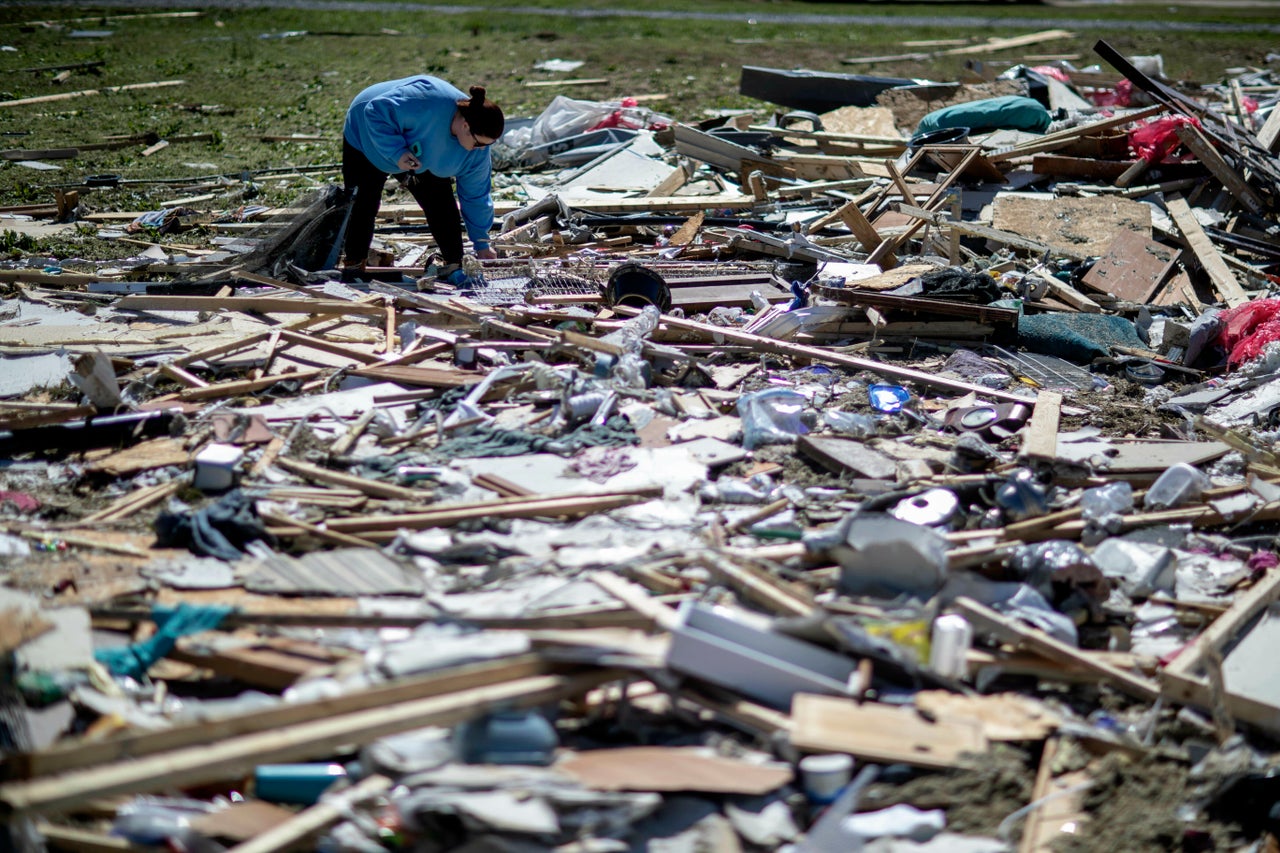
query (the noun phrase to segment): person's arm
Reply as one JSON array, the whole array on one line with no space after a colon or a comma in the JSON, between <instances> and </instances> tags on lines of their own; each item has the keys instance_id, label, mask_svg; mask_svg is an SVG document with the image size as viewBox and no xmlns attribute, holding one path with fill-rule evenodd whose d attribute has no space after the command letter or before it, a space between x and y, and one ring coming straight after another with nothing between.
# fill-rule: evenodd
<instances>
[{"instance_id":1,"label":"person's arm","mask_svg":"<svg viewBox=\"0 0 1280 853\"><path fill-rule=\"evenodd\" d=\"M494 208L491 196L491 162L487 151L484 156L476 158L478 162L474 166L459 173L456 180L458 198L461 214L469 236L478 255L490 250L489 233L494 221Z\"/></svg>"},{"instance_id":2,"label":"person's arm","mask_svg":"<svg viewBox=\"0 0 1280 853\"><path fill-rule=\"evenodd\" d=\"M365 137L371 149L363 152L376 165L389 171L417 171L421 164L417 157L411 152L403 129L397 117L397 111L402 105L402 99L390 94L374 98L364 105L361 118L366 132ZM395 168L386 168L394 163ZM406 159L413 161L406 164Z\"/></svg>"}]
</instances>

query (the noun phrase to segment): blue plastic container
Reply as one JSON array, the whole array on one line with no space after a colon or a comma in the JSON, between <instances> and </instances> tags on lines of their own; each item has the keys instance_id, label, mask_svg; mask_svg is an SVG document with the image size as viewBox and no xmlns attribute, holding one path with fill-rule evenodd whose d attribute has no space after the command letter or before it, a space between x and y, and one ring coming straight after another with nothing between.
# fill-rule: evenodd
<instances>
[{"instance_id":1,"label":"blue plastic container","mask_svg":"<svg viewBox=\"0 0 1280 853\"><path fill-rule=\"evenodd\" d=\"M303 805L314 805L319 799L321 794L336 781L348 778L348 772L343 765L335 763L302 763L298 764L278 764L260 765L255 769L254 790L257 797L265 801Z\"/></svg>"}]
</instances>

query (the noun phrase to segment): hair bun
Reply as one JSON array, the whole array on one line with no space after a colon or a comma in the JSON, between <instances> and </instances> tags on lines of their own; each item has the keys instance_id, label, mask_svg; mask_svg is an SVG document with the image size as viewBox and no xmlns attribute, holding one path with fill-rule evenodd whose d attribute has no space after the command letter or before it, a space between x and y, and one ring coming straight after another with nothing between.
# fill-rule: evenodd
<instances>
[{"instance_id":1,"label":"hair bun","mask_svg":"<svg viewBox=\"0 0 1280 853\"><path fill-rule=\"evenodd\" d=\"M484 86L478 85L472 85L469 89L471 97L471 106L478 107L483 105L486 99L486 90Z\"/></svg>"}]
</instances>

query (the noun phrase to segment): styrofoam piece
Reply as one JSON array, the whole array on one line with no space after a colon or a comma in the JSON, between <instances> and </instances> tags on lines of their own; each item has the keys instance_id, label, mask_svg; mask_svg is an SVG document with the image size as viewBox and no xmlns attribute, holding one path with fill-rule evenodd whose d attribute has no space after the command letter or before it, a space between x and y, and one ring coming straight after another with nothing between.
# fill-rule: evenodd
<instances>
[{"instance_id":1,"label":"styrofoam piece","mask_svg":"<svg viewBox=\"0 0 1280 853\"><path fill-rule=\"evenodd\" d=\"M244 457L243 449L235 445L213 442L205 446L194 458L195 470L193 481L194 487L202 491L219 491L231 488L235 482L236 476L235 467Z\"/></svg>"},{"instance_id":2,"label":"styrofoam piece","mask_svg":"<svg viewBox=\"0 0 1280 853\"><path fill-rule=\"evenodd\" d=\"M681 605L678 624L672 629L672 640L668 654L668 667L732 690L774 707L789 708L793 695L798 692L849 696L857 665L855 661L807 642L775 632L749 621L747 614L690 601Z\"/></svg>"}]
</instances>

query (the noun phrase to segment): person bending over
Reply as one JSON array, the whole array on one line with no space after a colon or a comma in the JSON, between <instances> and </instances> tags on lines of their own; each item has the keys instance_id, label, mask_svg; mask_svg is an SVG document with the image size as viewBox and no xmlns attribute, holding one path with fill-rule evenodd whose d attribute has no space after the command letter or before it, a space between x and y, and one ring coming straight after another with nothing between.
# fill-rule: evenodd
<instances>
[{"instance_id":1,"label":"person bending over","mask_svg":"<svg viewBox=\"0 0 1280 853\"><path fill-rule=\"evenodd\" d=\"M352 203L343 248L342 279L358 278L366 263L386 177L394 173L419 204L445 264L441 277L460 284L467 280L460 269L463 256L462 226L464 222L477 259L496 258L488 239L493 220L490 147L501 135L505 124L502 110L487 98L484 86L470 86L470 97L451 84L434 76L419 75L375 84L358 93L346 113L343 135L343 182Z\"/></svg>"}]
</instances>

